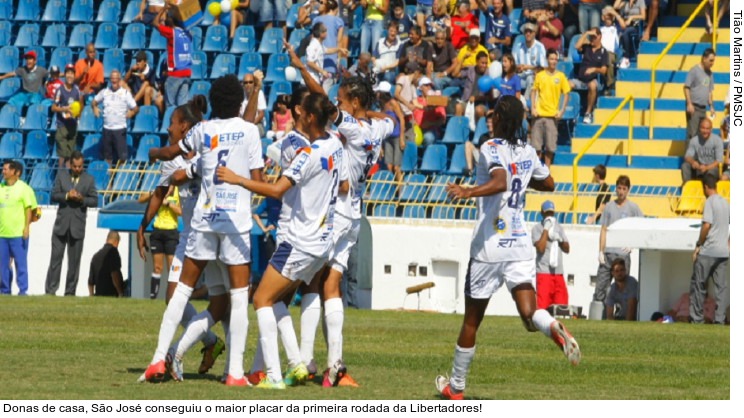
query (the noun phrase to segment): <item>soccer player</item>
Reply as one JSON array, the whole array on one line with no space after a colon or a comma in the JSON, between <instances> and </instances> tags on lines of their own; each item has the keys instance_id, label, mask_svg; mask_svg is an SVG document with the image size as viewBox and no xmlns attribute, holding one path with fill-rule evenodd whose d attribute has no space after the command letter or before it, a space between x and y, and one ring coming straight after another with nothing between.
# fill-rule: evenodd
<instances>
[{"instance_id":1,"label":"soccer player","mask_svg":"<svg viewBox=\"0 0 744 418\"><path fill-rule=\"evenodd\" d=\"M471 255L465 285L465 315L455 351L451 378L439 375L435 381L438 392L446 399L459 400L464 399L463 393L468 372L475 353L476 334L492 295L505 283L513 298L525 328L530 332L541 331L561 348L571 364L577 365L581 358L578 344L565 327L545 310L536 308L535 277L535 254L525 222L523 210L527 186L542 191L553 191L554 184L548 168L538 159L535 149L522 138L520 127L524 112L522 103L513 96L502 96L496 103L493 118L495 137L482 145L476 173L477 187L467 188L451 183L447 185L447 191L451 198L464 199L477 198L478 216L471 246Z\"/></svg>"},{"instance_id":2,"label":"soccer player","mask_svg":"<svg viewBox=\"0 0 744 418\"><path fill-rule=\"evenodd\" d=\"M282 379L277 341L277 320L273 307L285 294L294 292L301 282L309 284L317 272L327 262L333 243L334 208L341 183L341 191L348 187L343 167L344 152L341 142L333 135L326 132L326 126L336 108L324 94L312 93L303 100L301 119L311 145L301 150L276 183L270 184L249 180L227 167L220 167L217 171L218 179L229 184L236 184L253 192L277 199L282 199L283 204L280 219L280 232L283 237L272 257L254 296L254 304L259 325L260 342L266 366L266 376L256 387L270 389L286 389L286 384ZM297 382L307 379L308 372L305 364L301 363L288 372L288 376Z\"/></svg>"},{"instance_id":3,"label":"soccer player","mask_svg":"<svg viewBox=\"0 0 744 418\"><path fill-rule=\"evenodd\" d=\"M219 259L227 265L230 284L230 327L228 339L229 351L228 355L229 371L225 384L231 386L249 386L243 370L243 357L248 329L247 305L250 270L250 231L252 227L251 201L252 193L242 188L227 184L217 177L216 171L218 167L229 167L239 174L261 183L263 163L260 139L256 126L238 116L244 93L237 77L231 74L219 78L212 83L209 98L212 109L212 119L198 124L192 128L184 139L168 147L150 150L150 159L170 160L193 151L200 155L201 187L191 224L192 230L188 237L181 279L163 317L158 347L146 372L147 381L161 379L165 372L165 358L167 345L172 338L185 306L193 291L194 286L209 260Z\"/></svg>"}]
</instances>

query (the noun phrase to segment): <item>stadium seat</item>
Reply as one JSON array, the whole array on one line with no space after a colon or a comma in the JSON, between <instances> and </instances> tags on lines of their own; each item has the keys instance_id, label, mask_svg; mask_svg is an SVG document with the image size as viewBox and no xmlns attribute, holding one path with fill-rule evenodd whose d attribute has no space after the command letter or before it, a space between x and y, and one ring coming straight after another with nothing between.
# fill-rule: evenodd
<instances>
[{"instance_id":1,"label":"stadium seat","mask_svg":"<svg viewBox=\"0 0 744 418\"><path fill-rule=\"evenodd\" d=\"M208 27L213 25L215 20L215 18L212 14L207 11L209 10L205 10L203 14L204 16L201 22L200 21L200 26ZM211 3L211 1L208 2Z\"/></svg>"},{"instance_id":2,"label":"stadium seat","mask_svg":"<svg viewBox=\"0 0 744 418\"><path fill-rule=\"evenodd\" d=\"M53 185L54 175L56 171L53 161L51 167L49 162L37 162L34 166L30 181L29 186L36 191L41 190L51 190Z\"/></svg>"},{"instance_id":3,"label":"stadium seat","mask_svg":"<svg viewBox=\"0 0 744 418\"><path fill-rule=\"evenodd\" d=\"M409 141L406 143L406 147L403 151L403 160L401 166L401 172L412 172L416 170L418 165L418 148L415 143Z\"/></svg>"},{"instance_id":4,"label":"stadium seat","mask_svg":"<svg viewBox=\"0 0 744 418\"><path fill-rule=\"evenodd\" d=\"M217 56L212 64L210 78L214 80L224 75L231 74L235 74L236 64L234 55L227 53L217 55Z\"/></svg>"},{"instance_id":5,"label":"stadium seat","mask_svg":"<svg viewBox=\"0 0 744 418\"><path fill-rule=\"evenodd\" d=\"M382 204L380 205L376 205L373 210L373 216L378 217L396 217L396 206L392 204Z\"/></svg>"},{"instance_id":6,"label":"stadium seat","mask_svg":"<svg viewBox=\"0 0 744 418\"><path fill-rule=\"evenodd\" d=\"M579 93L573 91L568 94L568 103L564 114L558 126L560 131L561 128L566 128L569 139L573 137L575 128L578 123L579 115L580 117L581 103ZM561 96L561 101L560 106L562 106L563 96Z\"/></svg>"},{"instance_id":7,"label":"stadium seat","mask_svg":"<svg viewBox=\"0 0 744 418\"><path fill-rule=\"evenodd\" d=\"M51 67L57 65L61 70L68 64L74 63L74 59L72 50L67 47L59 47L54 49L49 63Z\"/></svg>"},{"instance_id":8,"label":"stadium seat","mask_svg":"<svg viewBox=\"0 0 744 418\"><path fill-rule=\"evenodd\" d=\"M65 22L67 17L67 0L48 0L43 14L41 20L41 21L46 22Z\"/></svg>"},{"instance_id":9,"label":"stadium seat","mask_svg":"<svg viewBox=\"0 0 744 418\"><path fill-rule=\"evenodd\" d=\"M100 132L102 128L103 123L102 118L96 118L93 113L92 107L89 105L85 105L81 113L80 117L78 121L78 131L82 133L91 132Z\"/></svg>"},{"instance_id":10,"label":"stadium seat","mask_svg":"<svg viewBox=\"0 0 744 418\"><path fill-rule=\"evenodd\" d=\"M67 46L74 49L83 49L93 40L94 32L93 26L90 24L78 24L73 27L69 42Z\"/></svg>"},{"instance_id":11,"label":"stadium seat","mask_svg":"<svg viewBox=\"0 0 744 418\"><path fill-rule=\"evenodd\" d=\"M202 29L198 26L193 26L189 31L191 35L192 41L192 51L200 51L202 46L203 40L203 33Z\"/></svg>"},{"instance_id":12,"label":"stadium seat","mask_svg":"<svg viewBox=\"0 0 744 418\"><path fill-rule=\"evenodd\" d=\"M705 198L702 181L698 180L689 180L682 187L681 196L678 198L676 207L673 208L678 215L690 215L701 214L704 206Z\"/></svg>"},{"instance_id":13,"label":"stadium seat","mask_svg":"<svg viewBox=\"0 0 744 418\"><path fill-rule=\"evenodd\" d=\"M59 47L66 46L66 25L62 23L56 23L48 26L44 35L41 46L46 48L51 49Z\"/></svg>"},{"instance_id":14,"label":"stadium seat","mask_svg":"<svg viewBox=\"0 0 744 418\"><path fill-rule=\"evenodd\" d=\"M262 54L274 54L281 53L283 48L283 44L284 34L281 28L271 28L264 31L260 44L258 52Z\"/></svg>"},{"instance_id":15,"label":"stadium seat","mask_svg":"<svg viewBox=\"0 0 744 418\"><path fill-rule=\"evenodd\" d=\"M272 84L270 91L267 106L267 110L271 111L279 95L284 94L292 94L292 87L291 83L284 81L279 81Z\"/></svg>"},{"instance_id":16,"label":"stadium seat","mask_svg":"<svg viewBox=\"0 0 744 418\"><path fill-rule=\"evenodd\" d=\"M146 171L144 174L141 182L140 191L145 192L154 190L158 185L160 177L160 162L156 162L146 167Z\"/></svg>"},{"instance_id":17,"label":"stadium seat","mask_svg":"<svg viewBox=\"0 0 744 418\"><path fill-rule=\"evenodd\" d=\"M23 139L20 133L16 132L6 132L0 139L0 160L15 159L22 157Z\"/></svg>"},{"instance_id":18,"label":"stadium seat","mask_svg":"<svg viewBox=\"0 0 744 418\"><path fill-rule=\"evenodd\" d=\"M11 42L13 35L13 26L11 22L6 20L0 20L0 45L7 45L11 44Z\"/></svg>"},{"instance_id":19,"label":"stadium seat","mask_svg":"<svg viewBox=\"0 0 744 418\"><path fill-rule=\"evenodd\" d=\"M436 173L442 172L446 168L447 154L447 149L445 145L436 143L428 146L426 148L419 171L423 172Z\"/></svg>"},{"instance_id":20,"label":"stadium seat","mask_svg":"<svg viewBox=\"0 0 744 418\"><path fill-rule=\"evenodd\" d=\"M20 78L16 77L12 77L14 78L10 78L0 81L0 101L5 101L17 91L20 87L21 83Z\"/></svg>"},{"instance_id":21,"label":"stadium seat","mask_svg":"<svg viewBox=\"0 0 744 418\"><path fill-rule=\"evenodd\" d=\"M394 200L396 187L394 173L386 170L376 172L371 178L369 185L369 197L365 200L368 202L385 202Z\"/></svg>"},{"instance_id":22,"label":"stadium seat","mask_svg":"<svg viewBox=\"0 0 744 418\"><path fill-rule=\"evenodd\" d=\"M211 84L206 81L194 81L191 85L189 92L189 99L190 99L199 94L205 95L207 97L209 96L209 92Z\"/></svg>"},{"instance_id":23,"label":"stadium seat","mask_svg":"<svg viewBox=\"0 0 744 418\"><path fill-rule=\"evenodd\" d=\"M476 144L480 141L480 137L485 134L488 134L488 129L487 122L485 117L481 117L476 124L476 126L473 137L473 143Z\"/></svg>"},{"instance_id":24,"label":"stadium seat","mask_svg":"<svg viewBox=\"0 0 744 418\"><path fill-rule=\"evenodd\" d=\"M256 37L255 30L252 26L242 25L236 29L232 42L230 52L234 54L241 54L255 51L255 45Z\"/></svg>"},{"instance_id":25,"label":"stadium seat","mask_svg":"<svg viewBox=\"0 0 744 418\"><path fill-rule=\"evenodd\" d=\"M238 77L241 81L244 75L248 73L253 73L254 71L262 69L262 60L260 54L256 52L248 52L241 55L238 73Z\"/></svg>"},{"instance_id":26,"label":"stadium seat","mask_svg":"<svg viewBox=\"0 0 744 418\"><path fill-rule=\"evenodd\" d=\"M468 140L470 132L469 129L469 123L467 118L463 116L454 116L448 121L442 142L446 144L461 144Z\"/></svg>"},{"instance_id":27,"label":"stadium seat","mask_svg":"<svg viewBox=\"0 0 744 418\"><path fill-rule=\"evenodd\" d=\"M310 31L305 29L295 29L291 34L288 41L296 50L299 46L303 39L307 37L310 33Z\"/></svg>"},{"instance_id":28,"label":"stadium seat","mask_svg":"<svg viewBox=\"0 0 744 418\"><path fill-rule=\"evenodd\" d=\"M0 110L0 129L9 130L15 130L19 129L20 125L20 113L19 109L12 105L7 103Z\"/></svg>"},{"instance_id":29,"label":"stadium seat","mask_svg":"<svg viewBox=\"0 0 744 418\"><path fill-rule=\"evenodd\" d=\"M133 161L142 162L149 162L149 150L152 148L158 148L161 146L160 141L160 137L156 135L145 135L140 139L136 155Z\"/></svg>"},{"instance_id":30,"label":"stadium seat","mask_svg":"<svg viewBox=\"0 0 744 418\"><path fill-rule=\"evenodd\" d=\"M428 187L427 183L426 176L422 174L409 174L404 177L400 195L400 201L407 202L423 202Z\"/></svg>"},{"instance_id":31,"label":"stadium seat","mask_svg":"<svg viewBox=\"0 0 744 418\"><path fill-rule=\"evenodd\" d=\"M203 43L202 51L220 53L226 51L228 40L228 32L226 27L221 25L211 26L207 29Z\"/></svg>"},{"instance_id":32,"label":"stadium seat","mask_svg":"<svg viewBox=\"0 0 744 418\"><path fill-rule=\"evenodd\" d=\"M26 23L20 27L17 33L14 45L20 48L32 46L39 45L39 41L40 33L39 25L35 23Z\"/></svg>"},{"instance_id":33,"label":"stadium seat","mask_svg":"<svg viewBox=\"0 0 744 418\"><path fill-rule=\"evenodd\" d=\"M25 120L21 128L24 130L46 130L49 119L49 104L41 103L29 106L25 116Z\"/></svg>"},{"instance_id":34,"label":"stadium seat","mask_svg":"<svg viewBox=\"0 0 744 418\"><path fill-rule=\"evenodd\" d=\"M207 56L205 52L199 51L193 51L192 54L192 65L191 69L192 73L191 78L193 80L199 80L203 79L207 77Z\"/></svg>"},{"instance_id":35,"label":"stadium seat","mask_svg":"<svg viewBox=\"0 0 744 418\"><path fill-rule=\"evenodd\" d=\"M447 201L446 185L449 183L455 183L457 178L456 176L442 175L436 175L431 184L431 185L426 197L425 201L429 203L438 203ZM461 172L456 174L461 174Z\"/></svg>"},{"instance_id":36,"label":"stadium seat","mask_svg":"<svg viewBox=\"0 0 744 418\"><path fill-rule=\"evenodd\" d=\"M89 160L98 159L102 158L100 146L101 136L100 134L91 134L86 136L84 140L83 145L81 152L83 153L84 158Z\"/></svg>"},{"instance_id":37,"label":"stadium seat","mask_svg":"<svg viewBox=\"0 0 744 418\"><path fill-rule=\"evenodd\" d=\"M13 5L13 0L0 0L0 20L8 20L8 21L12 19Z\"/></svg>"},{"instance_id":38,"label":"stadium seat","mask_svg":"<svg viewBox=\"0 0 744 418\"><path fill-rule=\"evenodd\" d=\"M138 170L137 163L131 162L125 162L118 167L113 179L112 190L121 193L121 192L136 191L138 188L141 172Z\"/></svg>"},{"instance_id":39,"label":"stadium seat","mask_svg":"<svg viewBox=\"0 0 744 418\"><path fill-rule=\"evenodd\" d=\"M522 8L514 8L509 15L510 25L510 31L512 35L516 35L516 34L520 33L522 13Z\"/></svg>"},{"instance_id":40,"label":"stadium seat","mask_svg":"<svg viewBox=\"0 0 744 418\"><path fill-rule=\"evenodd\" d=\"M86 171L93 177L95 181L96 187L99 191L106 190L110 179L109 168L109 164L105 161L99 160L95 160L90 163Z\"/></svg>"},{"instance_id":41,"label":"stadium seat","mask_svg":"<svg viewBox=\"0 0 744 418\"><path fill-rule=\"evenodd\" d=\"M286 23L288 28L294 28L298 19L299 15L299 11L302 5L301 3L297 3L292 5L288 11L286 19Z\"/></svg>"},{"instance_id":42,"label":"stadium seat","mask_svg":"<svg viewBox=\"0 0 744 418\"><path fill-rule=\"evenodd\" d=\"M432 208L431 219L455 219L456 210L455 207L449 206L436 206Z\"/></svg>"},{"instance_id":43,"label":"stadium seat","mask_svg":"<svg viewBox=\"0 0 744 418\"><path fill-rule=\"evenodd\" d=\"M18 66L20 61L19 57L20 55L19 50L17 47L9 45L0 48L0 74L3 74L15 71Z\"/></svg>"},{"instance_id":44,"label":"stadium seat","mask_svg":"<svg viewBox=\"0 0 744 418\"><path fill-rule=\"evenodd\" d=\"M144 23L132 23L127 25L123 36L121 48L123 50L141 50L145 48L146 44L146 29Z\"/></svg>"},{"instance_id":45,"label":"stadium seat","mask_svg":"<svg viewBox=\"0 0 744 418\"><path fill-rule=\"evenodd\" d=\"M37 160L46 159L49 155L50 149L46 132L42 130L35 130L28 133L26 137L26 143L23 158L27 160Z\"/></svg>"},{"instance_id":46,"label":"stadium seat","mask_svg":"<svg viewBox=\"0 0 744 418\"><path fill-rule=\"evenodd\" d=\"M446 171L447 174L458 175L462 175L464 170L467 168L466 161L466 152L465 143L456 145L452 154L450 163L449 167Z\"/></svg>"},{"instance_id":47,"label":"stadium seat","mask_svg":"<svg viewBox=\"0 0 744 418\"><path fill-rule=\"evenodd\" d=\"M44 191L38 190L40 191L35 191L35 195L37 202L38 206L39 205L45 206L50 205L51 201L50 192L48 191Z\"/></svg>"},{"instance_id":48,"label":"stadium seat","mask_svg":"<svg viewBox=\"0 0 744 418\"><path fill-rule=\"evenodd\" d=\"M119 0L104 0L99 6L97 15L96 22L110 22L119 23L119 15L121 10L121 6Z\"/></svg>"},{"instance_id":49,"label":"stadium seat","mask_svg":"<svg viewBox=\"0 0 744 418\"><path fill-rule=\"evenodd\" d=\"M121 49L116 48L112 49L107 49L104 54L103 62L104 70L104 76L107 80L109 78L112 70L117 69L121 72L122 76L125 74L125 58L124 53Z\"/></svg>"},{"instance_id":50,"label":"stadium seat","mask_svg":"<svg viewBox=\"0 0 744 418\"><path fill-rule=\"evenodd\" d=\"M574 76L573 71L574 67L573 63L566 61L564 61L560 60L557 65L557 70L560 71L565 74L566 78L569 79L574 78Z\"/></svg>"},{"instance_id":51,"label":"stadium seat","mask_svg":"<svg viewBox=\"0 0 744 418\"><path fill-rule=\"evenodd\" d=\"M521 34L519 34L514 38L513 43L512 50L517 52L520 48L525 42L525 36Z\"/></svg>"},{"instance_id":52,"label":"stadium seat","mask_svg":"<svg viewBox=\"0 0 744 418\"><path fill-rule=\"evenodd\" d=\"M285 74L285 69L290 63L289 56L286 54L277 53L273 54L269 57L267 68L267 73L265 81L269 83L279 81L286 81Z\"/></svg>"},{"instance_id":53,"label":"stadium seat","mask_svg":"<svg viewBox=\"0 0 744 418\"><path fill-rule=\"evenodd\" d=\"M572 38L569 44L569 51L567 52L567 56L571 62L575 64L579 64L582 59L581 55L577 49L576 50L576 45L581 36L580 34L575 34Z\"/></svg>"},{"instance_id":54,"label":"stadium seat","mask_svg":"<svg viewBox=\"0 0 744 418\"><path fill-rule=\"evenodd\" d=\"M71 22L89 22L93 20L94 0L73 0L68 21Z\"/></svg>"},{"instance_id":55,"label":"stadium seat","mask_svg":"<svg viewBox=\"0 0 744 418\"><path fill-rule=\"evenodd\" d=\"M454 96L458 96L461 95L461 88L456 86L451 86L444 88L442 91L442 96L450 97Z\"/></svg>"},{"instance_id":56,"label":"stadium seat","mask_svg":"<svg viewBox=\"0 0 744 418\"><path fill-rule=\"evenodd\" d=\"M477 217L477 208L475 207L466 207L461 209L459 218L463 220L475 220Z\"/></svg>"},{"instance_id":57,"label":"stadium seat","mask_svg":"<svg viewBox=\"0 0 744 418\"><path fill-rule=\"evenodd\" d=\"M328 92L328 96L331 101L331 102L336 103L337 99L338 91L340 86L341 85L337 83L332 85Z\"/></svg>"},{"instance_id":58,"label":"stadium seat","mask_svg":"<svg viewBox=\"0 0 744 418\"><path fill-rule=\"evenodd\" d=\"M421 205L408 205L404 207L402 216L405 218L422 219L426 218L426 210L425 206Z\"/></svg>"},{"instance_id":59,"label":"stadium seat","mask_svg":"<svg viewBox=\"0 0 744 418\"><path fill-rule=\"evenodd\" d=\"M40 9L39 0L18 0L17 10L16 15L14 21L38 21L40 16Z\"/></svg>"},{"instance_id":60,"label":"stadium seat","mask_svg":"<svg viewBox=\"0 0 744 418\"><path fill-rule=\"evenodd\" d=\"M157 107L152 105L139 106L139 111L135 117L134 125L130 133L139 134L157 133L159 128L159 113Z\"/></svg>"},{"instance_id":61,"label":"stadium seat","mask_svg":"<svg viewBox=\"0 0 744 418\"><path fill-rule=\"evenodd\" d=\"M126 8L121 20L121 23L124 24L132 23L139 12L141 4L141 0L129 0Z\"/></svg>"},{"instance_id":62,"label":"stadium seat","mask_svg":"<svg viewBox=\"0 0 744 418\"><path fill-rule=\"evenodd\" d=\"M148 47L149 50L167 50L167 40L162 36L158 30L152 30L150 39Z\"/></svg>"},{"instance_id":63,"label":"stadium seat","mask_svg":"<svg viewBox=\"0 0 744 418\"><path fill-rule=\"evenodd\" d=\"M115 23L109 22L103 22L98 28L98 29L95 41L95 49L103 49L118 48L118 27Z\"/></svg>"},{"instance_id":64,"label":"stadium seat","mask_svg":"<svg viewBox=\"0 0 744 418\"><path fill-rule=\"evenodd\" d=\"M166 107L162 121L161 127L159 133L159 134L163 134L167 135L168 133L168 128L170 125L170 120L173 113L176 107L177 106L171 106L167 108Z\"/></svg>"}]
</instances>

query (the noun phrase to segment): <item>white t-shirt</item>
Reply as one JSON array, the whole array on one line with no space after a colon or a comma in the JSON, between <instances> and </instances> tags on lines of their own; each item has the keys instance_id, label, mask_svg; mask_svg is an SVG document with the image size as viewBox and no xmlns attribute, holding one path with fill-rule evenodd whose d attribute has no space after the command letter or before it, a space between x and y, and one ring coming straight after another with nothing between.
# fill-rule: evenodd
<instances>
[{"instance_id":1,"label":"white t-shirt","mask_svg":"<svg viewBox=\"0 0 744 418\"><path fill-rule=\"evenodd\" d=\"M282 138L280 146L281 152L281 157L279 164L282 170L286 170L290 165L292 161L303 148L310 146L310 142L307 137L295 129L293 129Z\"/></svg>"},{"instance_id":2,"label":"white t-shirt","mask_svg":"<svg viewBox=\"0 0 744 418\"><path fill-rule=\"evenodd\" d=\"M341 215L351 219L361 219L361 199L364 192L367 174L372 166L379 158L382 141L391 134L395 126L391 119L373 120L358 120L344 111L339 111L338 116L334 124L338 131L345 139L344 149L349 181L349 190L348 194L340 196L337 212Z\"/></svg>"},{"instance_id":3,"label":"white t-shirt","mask_svg":"<svg viewBox=\"0 0 744 418\"><path fill-rule=\"evenodd\" d=\"M296 249L315 256L328 256L333 246L333 222L339 182L344 181L343 172L339 168L343 162L344 155L342 143L334 136L329 134L325 137L318 139L309 146L302 149L283 173L294 185L283 195L280 219L280 229L286 224L286 230L282 232L284 238Z\"/></svg>"},{"instance_id":4,"label":"white t-shirt","mask_svg":"<svg viewBox=\"0 0 744 418\"><path fill-rule=\"evenodd\" d=\"M101 103L104 107L103 112L103 127L108 130L118 130L127 128L126 116L126 112L137 107L135 100L129 91L121 87L115 91L108 87L97 93L94 99L97 103Z\"/></svg>"},{"instance_id":5,"label":"white t-shirt","mask_svg":"<svg viewBox=\"0 0 744 418\"><path fill-rule=\"evenodd\" d=\"M216 119L199 123L193 127L179 144L183 152L187 153L194 150L200 155L199 175L201 176L201 189L192 221L192 229L202 232L214 232L224 234L248 233L253 226L251 206L252 193L242 187L217 181L216 170L219 166L225 166L244 178L251 178L251 170L263 168L261 140L256 126L238 117L228 119Z\"/></svg>"},{"instance_id":6,"label":"white t-shirt","mask_svg":"<svg viewBox=\"0 0 744 418\"><path fill-rule=\"evenodd\" d=\"M267 105L266 101L265 96L262 90L260 90L258 96L257 111L263 112L267 109ZM242 103L240 109L239 116L242 117L247 107L249 99L245 98Z\"/></svg>"},{"instance_id":7,"label":"white t-shirt","mask_svg":"<svg viewBox=\"0 0 744 418\"><path fill-rule=\"evenodd\" d=\"M600 28L601 36L602 34L601 44L608 52L615 53L615 52L619 45L619 34L616 26L612 25L613 26L602 25Z\"/></svg>"},{"instance_id":8,"label":"white t-shirt","mask_svg":"<svg viewBox=\"0 0 744 418\"><path fill-rule=\"evenodd\" d=\"M514 147L502 139L492 139L482 145L476 173L476 183L481 186L490 180L492 171L505 169L507 176L507 190L501 193L477 198L478 217L472 241L470 256L478 261L491 262L535 260L535 250L525 223L523 211L525 200L526 189L531 179L544 180L550 175L549 169L538 158L534 148L523 142Z\"/></svg>"},{"instance_id":9,"label":"white t-shirt","mask_svg":"<svg viewBox=\"0 0 744 418\"><path fill-rule=\"evenodd\" d=\"M184 230L182 233L188 234L191 228L191 223L195 206L198 198L201 184L201 180L198 176L198 166L199 158L198 155L190 160L186 160L181 156L176 157L173 161L164 161L161 166L161 175L157 186L168 187L171 185L171 176L177 171L181 169L185 170L187 176L190 180L178 187L179 197L181 205Z\"/></svg>"},{"instance_id":10,"label":"white t-shirt","mask_svg":"<svg viewBox=\"0 0 744 418\"><path fill-rule=\"evenodd\" d=\"M322 44L319 39L313 37L310 42L306 50L306 55L307 63L312 63L316 64L319 68L323 68L324 57L325 55L324 48ZM313 78L316 82L321 83L322 79L321 74L308 66L307 68L309 72Z\"/></svg>"}]
</instances>

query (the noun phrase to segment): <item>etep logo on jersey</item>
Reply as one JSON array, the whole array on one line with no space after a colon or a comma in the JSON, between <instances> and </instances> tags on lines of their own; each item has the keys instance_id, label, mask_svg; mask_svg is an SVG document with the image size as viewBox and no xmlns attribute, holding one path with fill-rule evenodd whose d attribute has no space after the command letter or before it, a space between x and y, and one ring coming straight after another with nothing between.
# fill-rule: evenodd
<instances>
[{"instance_id":1,"label":"etep logo on jersey","mask_svg":"<svg viewBox=\"0 0 744 418\"><path fill-rule=\"evenodd\" d=\"M532 160L526 160L524 161L520 161L513 163L509 165L509 171L513 176L522 173L531 169L532 167Z\"/></svg>"},{"instance_id":2,"label":"etep logo on jersey","mask_svg":"<svg viewBox=\"0 0 744 418\"><path fill-rule=\"evenodd\" d=\"M230 146L239 145L242 139L246 134L242 131L237 132L223 133L222 134L211 136L207 134L204 135L204 145L211 150L213 150L221 145Z\"/></svg>"}]
</instances>

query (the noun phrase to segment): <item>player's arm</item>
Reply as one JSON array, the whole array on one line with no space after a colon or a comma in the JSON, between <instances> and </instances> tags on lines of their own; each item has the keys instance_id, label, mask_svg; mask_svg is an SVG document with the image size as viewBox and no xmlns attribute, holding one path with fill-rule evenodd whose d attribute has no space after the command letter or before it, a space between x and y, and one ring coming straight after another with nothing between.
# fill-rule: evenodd
<instances>
[{"instance_id":1,"label":"player's arm","mask_svg":"<svg viewBox=\"0 0 744 418\"><path fill-rule=\"evenodd\" d=\"M697 240L695 249L693 253L693 260L694 262L699 254L700 249L704 243L711 228L711 224L707 222L703 222L700 231L698 240Z\"/></svg>"},{"instance_id":2,"label":"player's arm","mask_svg":"<svg viewBox=\"0 0 744 418\"><path fill-rule=\"evenodd\" d=\"M164 199L168 189L168 187L162 186L158 186L150 195L142 220L137 232L137 245L140 257L145 261L146 257L145 254L147 250L147 242L144 235L147 227L154 218Z\"/></svg>"},{"instance_id":3,"label":"player's arm","mask_svg":"<svg viewBox=\"0 0 744 418\"><path fill-rule=\"evenodd\" d=\"M547 175L549 176L544 179L538 180L533 177L529 182L529 186L538 191L549 192L554 191L554 180L551 175Z\"/></svg>"},{"instance_id":4,"label":"player's arm","mask_svg":"<svg viewBox=\"0 0 744 418\"><path fill-rule=\"evenodd\" d=\"M273 198L280 200L286 191L290 189L294 185L288 177L282 175L274 184L266 183L260 180L260 170L254 170L259 172L259 179L247 179L235 173L227 167L222 166L217 169L217 176L220 181L233 185L237 185L250 191L264 196Z\"/></svg>"},{"instance_id":5,"label":"player's arm","mask_svg":"<svg viewBox=\"0 0 744 418\"><path fill-rule=\"evenodd\" d=\"M181 155L186 154L179 144L180 143L175 143L165 147L157 148L151 148L149 151L149 157L151 161L157 160L164 161L168 161L172 160Z\"/></svg>"},{"instance_id":6,"label":"player's arm","mask_svg":"<svg viewBox=\"0 0 744 418\"><path fill-rule=\"evenodd\" d=\"M327 95L325 91L321 85L314 79L307 69L307 66L303 63L294 50L294 47L286 41L284 41L284 46L290 57L292 67L293 65L299 71L301 72L304 81L310 92L314 93L318 93L322 94Z\"/></svg>"},{"instance_id":7,"label":"player's arm","mask_svg":"<svg viewBox=\"0 0 744 418\"><path fill-rule=\"evenodd\" d=\"M606 304L606 316L605 314L606 320L614 320L614 304Z\"/></svg>"},{"instance_id":8,"label":"player's arm","mask_svg":"<svg viewBox=\"0 0 744 418\"><path fill-rule=\"evenodd\" d=\"M636 297L635 297L628 300L628 304L626 313L625 318L628 321L635 321L637 320L636 316L638 300Z\"/></svg>"},{"instance_id":9,"label":"player's arm","mask_svg":"<svg viewBox=\"0 0 744 418\"><path fill-rule=\"evenodd\" d=\"M465 187L452 183L448 183L446 187L448 195L452 198L466 199L492 195L507 191L507 174L505 169L501 166L495 166L491 168L490 179L485 184L474 187Z\"/></svg>"},{"instance_id":10,"label":"player's arm","mask_svg":"<svg viewBox=\"0 0 744 418\"><path fill-rule=\"evenodd\" d=\"M543 230L539 237L534 243L537 253L542 254L544 253L546 249L549 236L549 232L548 230L543 228Z\"/></svg>"},{"instance_id":11,"label":"player's arm","mask_svg":"<svg viewBox=\"0 0 744 418\"><path fill-rule=\"evenodd\" d=\"M563 240L565 241L559 243L559 246L564 253L568 254L570 251L570 246L568 241L567 240Z\"/></svg>"},{"instance_id":12,"label":"player's arm","mask_svg":"<svg viewBox=\"0 0 744 418\"><path fill-rule=\"evenodd\" d=\"M256 124L260 122L260 120L257 120L258 106L258 101L260 93L262 86L263 74L260 70L256 70L253 74L255 84L250 96L245 110L242 116L245 121Z\"/></svg>"},{"instance_id":13,"label":"player's arm","mask_svg":"<svg viewBox=\"0 0 744 418\"><path fill-rule=\"evenodd\" d=\"M182 216L182 209L179 201L174 201L166 200L164 204L178 216Z\"/></svg>"}]
</instances>

